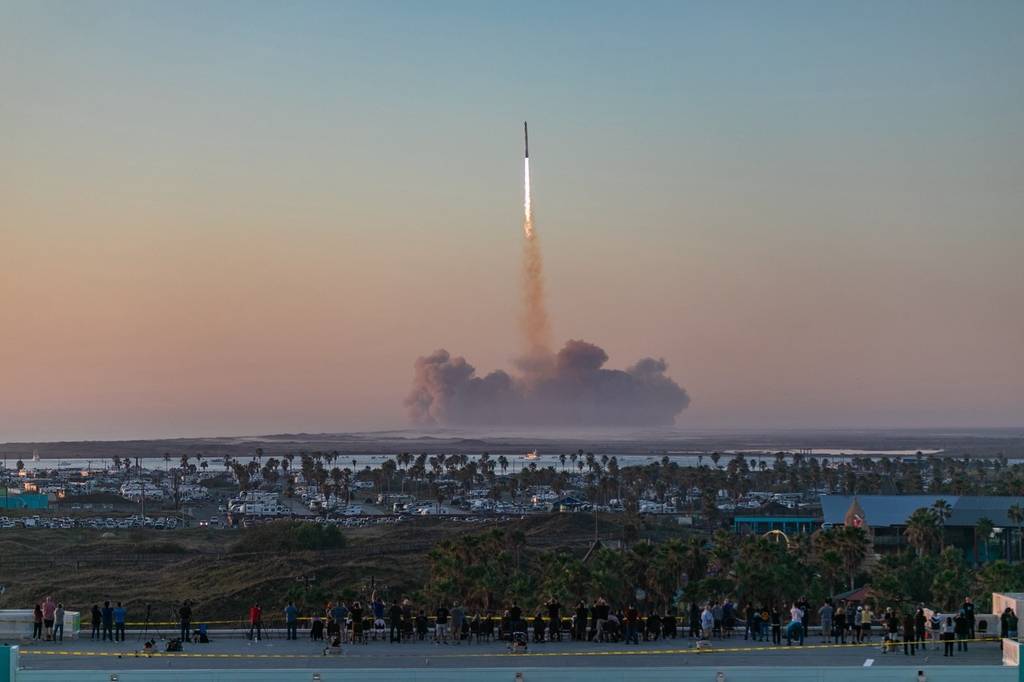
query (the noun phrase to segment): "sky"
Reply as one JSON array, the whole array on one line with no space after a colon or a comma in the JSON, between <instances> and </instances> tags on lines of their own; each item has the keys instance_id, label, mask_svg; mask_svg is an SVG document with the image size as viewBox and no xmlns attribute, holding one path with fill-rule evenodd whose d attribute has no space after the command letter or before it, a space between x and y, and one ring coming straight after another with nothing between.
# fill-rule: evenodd
<instances>
[{"instance_id":1,"label":"sky","mask_svg":"<svg viewBox=\"0 0 1024 682\"><path fill-rule=\"evenodd\" d=\"M464 356L482 372L510 367L520 349L521 121L530 121L533 210L545 260L550 317L557 340L585 339L607 350L610 367L624 367L643 356L662 357L693 402L675 421L679 429L1018 426L1024 424L1024 134L1024 49L1021 2L456 2L5 2L0 12L0 441L219 435L402 427L415 359L441 347Z\"/></svg>"}]
</instances>

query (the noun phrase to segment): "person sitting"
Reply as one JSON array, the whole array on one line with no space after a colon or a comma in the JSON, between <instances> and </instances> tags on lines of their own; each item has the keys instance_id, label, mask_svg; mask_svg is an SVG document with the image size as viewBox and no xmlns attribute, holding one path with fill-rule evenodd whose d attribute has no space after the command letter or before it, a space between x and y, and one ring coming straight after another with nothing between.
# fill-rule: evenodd
<instances>
[{"instance_id":1,"label":"person sitting","mask_svg":"<svg viewBox=\"0 0 1024 682\"><path fill-rule=\"evenodd\" d=\"M421 609L415 619L415 626L418 639L422 641L428 633L428 621L424 611Z\"/></svg>"},{"instance_id":2,"label":"person sitting","mask_svg":"<svg viewBox=\"0 0 1024 682\"><path fill-rule=\"evenodd\" d=\"M325 647L323 653L325 656L330 655L338 655L342 654L341 637L340 633L334 635L329 641L329 645Z\"/></svg>"},{"instance_id":3,"label":"person sitting","mask_svg":"<svg viewBox=\"0 0 1024 682\"><path fill-rule=\"evenodd\" d=\"M677 625L675 616L668 612L661 619L663 639L675 639L677 632Z\"/></svg>"},{"instance_id":4,"label":"person sitting","mask_svg":"<svg viewBox=\"0 0 1024 682\"><path fill-rule=\"evenodd\" d=\"M661 635L662 626L662 622L656 612L652 612L647 618L645 622L644 635L644 641L652 640L657 641Z\"/></svg>"},{"instance_id":5,"label":"person sitting","mask_svg":"<svg viewBox=\"0 0 1024 682\"><path fill-rule=\"evenodd\" d=\"M143 649L143 653L147 655L152 655L156 650L156 640L149 640L144 643Z\"/></svg>"},{"instance_id":6,"label":"person sitting","mask_svg":"<svg viewBox=\"0 0 1024 682\"><path fill-rule=\"evenodd\" d=\"M533 638L534 643L540 643L544 641L545 628L545 624L543 616L541 612L537 611L533 620L533 629L534 633Z\"/></svg>"},{"instance_id":7,"label":"person sitting","mask_svg":"<svg viewBox=\"0 0 1024 682\"><path fill-rule=\"evenodd\" d=\"M621 621L620 615L613 613L609 613L603 628L603 634L607 641L617 642L620 640L622 632Z\"/></svg>"}]
</instances>

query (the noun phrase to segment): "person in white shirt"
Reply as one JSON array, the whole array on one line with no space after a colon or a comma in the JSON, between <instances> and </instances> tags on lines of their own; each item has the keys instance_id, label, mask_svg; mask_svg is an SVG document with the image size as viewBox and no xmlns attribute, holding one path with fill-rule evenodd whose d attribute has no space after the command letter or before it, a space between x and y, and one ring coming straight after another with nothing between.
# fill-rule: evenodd
<instances>
[{"instance_id":1,"label":"person in white shirt","mask_svg":"<svg viewBox=\"0 0 1024 682\"><path fill-rule=\"evenodd\" d=\"M712 632L714 625L714 616L710 608L710 606L706 605L704 610L701 615L701 630L702 638L706 640L711 638Z\"/></svg>"}]
</instances>

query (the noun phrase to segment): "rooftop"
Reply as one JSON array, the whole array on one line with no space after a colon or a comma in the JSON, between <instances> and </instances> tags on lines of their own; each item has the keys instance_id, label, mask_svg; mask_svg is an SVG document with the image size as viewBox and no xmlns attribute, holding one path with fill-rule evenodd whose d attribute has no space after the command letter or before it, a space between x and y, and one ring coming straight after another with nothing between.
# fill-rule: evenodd
<instances>
[{"instance_id":1,"label":"rooftop","mask_svg":"<svg viewBox=\"0 0 1024 682\"><path fill-rule=\"evenodd\" d=\"M945 521L945 526L974 526L980 518L989 518L997 528L1016 526L1006 515L1012 505L1024 505L1022 498L1009 496L962 496L938 494L934 495L820 495L825 525L842 525L846 513L855 497L864 511L865 522L870 527L901 526L919 508L931 508L937 500L944 500L951 506L951 514Z\"/></svg>"}]
</instances>

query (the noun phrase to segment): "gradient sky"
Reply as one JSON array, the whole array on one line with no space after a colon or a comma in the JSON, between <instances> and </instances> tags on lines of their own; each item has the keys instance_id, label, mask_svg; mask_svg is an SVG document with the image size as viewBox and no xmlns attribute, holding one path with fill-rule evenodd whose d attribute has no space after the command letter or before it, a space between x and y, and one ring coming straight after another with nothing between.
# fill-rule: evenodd
<instances>
[{"instance_id":1,"label":"gradient sky","mask_svg":"<svg viewBox=\"0 0 1024 682\"><path fill-rule=\"evenodd\" d=\"M1022 2L365 2L54 2L0 1L0 441L341 430L401 426L414 358L442 346L484 370L508 366L521 347L518 329L522 120L530 120L535 214L544 249L554 335L597 342L620 368L644 355L663 356L693 399L680 428L1024 425L1024 51Z\"/></svg>"}]
</instances>

